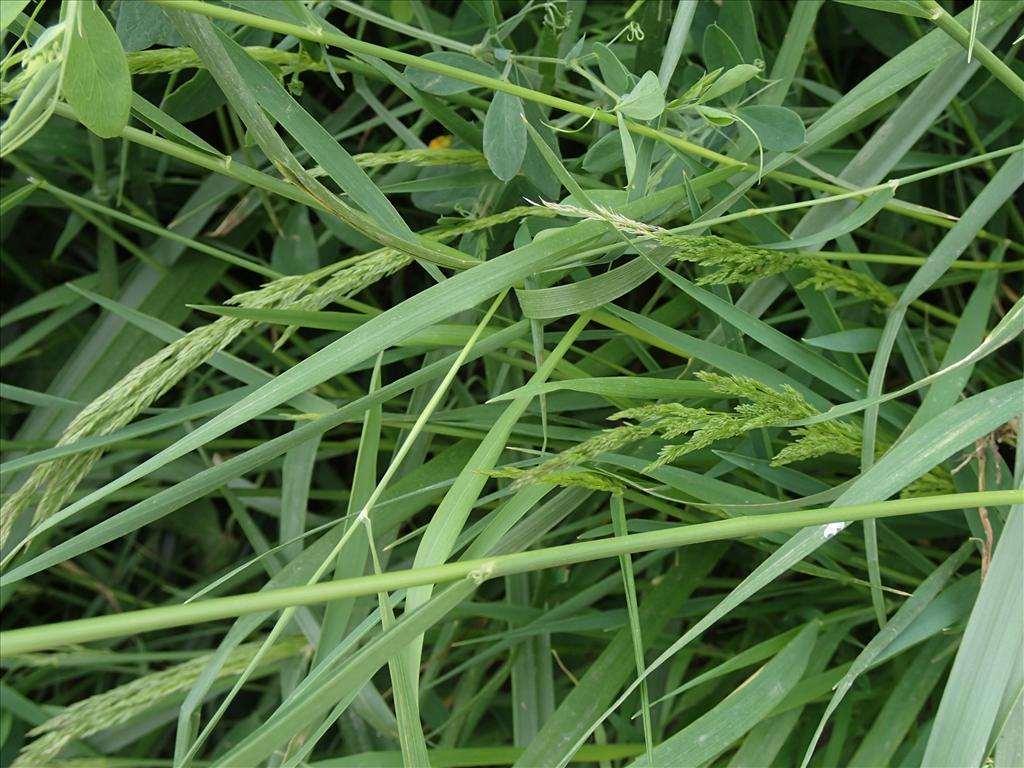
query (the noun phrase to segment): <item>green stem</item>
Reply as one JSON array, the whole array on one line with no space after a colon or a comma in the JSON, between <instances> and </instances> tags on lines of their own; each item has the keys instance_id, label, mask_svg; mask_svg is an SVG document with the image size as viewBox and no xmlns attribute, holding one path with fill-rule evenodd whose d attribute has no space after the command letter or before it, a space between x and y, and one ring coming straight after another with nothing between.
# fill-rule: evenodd
<instances>
[{"instance_id":1,"label":"green stem","mask_svg":"<svg viewBox=\"0 0 1024 768\"><path fill-rule=\"evenodd\" d=\"M125 127L121 135L124 139L226 176L247 185L262 189L333 215L332 211L314 197L297 186L254 169L227 156L215 156L131 127ZM457 269L468 269L479 262L468 257L462 258L450 257L446 254L431 252L429 259L441 266ZM78 122L76 114L67 104L59 103L55 106L54 114ZM429 258L421 254L417 254L424 258Z\"/></svg>"},{"instance_id":2,"label":"green stem","mask_svg":"<svg viewBox=\"0 0 1024 768\"><path fill-rule=\"evenodd\" d=\"M504 555L315 584L212 599L185 605L174 605L0 632L0 644L8 657L57 647L230 618L246 614L372 595L381 592L469 579L479 583L488 579L624 555L714 541L727 540L832 523L972 508L1024 504L1024 489L956 494L886 501L844 507L744 516L663 530L608 538Z\"/></svg>"},{"instance_id":3,"label":"green stem","mask_svg":"<svg viewBox=\"0 0 1024 768\"><path fill-rule=\"evenodd\" d=\"M225 6L209 4L200 0L152 0L160 5L316 42L335 46L359 55L371 56L452 78L494 91L504 92L555 109L579 115L614 126L618 125L617 116L611 113L511 83L357 39L319 27L314 28L272 19ZM697 157L750 173L759 173L759 166L732 158L652 127L626 120L624 124L631 133L668 144ZM780 171L766 173L769 178L810 189L837 194L850 191L836 185ZM888 202L885 209L948 229L955 223L942 217L907 207L899 202Z\"/></svg>"},{"instance_id":4,"label":"green stem","mask_svg":"<svg viewBox=\"0 0 1024 768\"><path fill-rule=\"evenodd\" d=\"M471 56L476 54L476 47L437 34L419 27L415 27L395 20L389 17L366 8L363 4L354 3L347 0L337 0L336 7L384 28L389 29L417 41L436 45Z\"/></svg>"},{"instance_id":5,"label":"green stem","mask_svg":"<svg viewBox=\"0 0 1024 768\"><path fill-rule=\"evenodd\" d=\"M1024 81L1013 70L982 43L975 39L972 46L972 35L934 0L920 0L921 5L935 24L968 52L969 56L973 54L986 69L997 79L1009 88L1019 100L1024 101Z\"/></svg>"},{"instance_id":6,"label":"green stem","mask_svg":"<svg viewBox=\"0 0 1024 768\"><path fill-rule=\"evenodd\" d=\"M827 252L815 251L803 251L803 255L832 260L851 261L911 266L920 266L926 262L926 257L911 256L894 254L870 254L850 252L831 251ZM950 265L950 269L956 269L980 271L988 271L992 270L1008 272L1013 272L1024 270L1024 261L997 262L962 260L956 260Z\"/></svg>"},{"instance_id":7,"label":"green stem","mask_svg":"<svg viewBox=\"0 0 1024 768\"><path fill-rule=\"evenodd\" d=\"M165 228L62 189L44 180L40 187L66 203L81 206L160 237L185 246L191 249L253 272L270 279L281 278L281 274L265 266L210 245L179 234Z\"/></svg>"}]
</instances>

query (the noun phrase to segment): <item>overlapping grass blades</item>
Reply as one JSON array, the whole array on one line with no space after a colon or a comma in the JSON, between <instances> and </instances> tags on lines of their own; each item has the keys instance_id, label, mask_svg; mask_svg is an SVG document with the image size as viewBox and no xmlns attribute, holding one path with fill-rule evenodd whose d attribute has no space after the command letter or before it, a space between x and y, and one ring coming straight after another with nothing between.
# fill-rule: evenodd
<instances>
[{"instance_id":1,"label":"overlapping grass blades","mask_svg":"<svg viewBox=\"0 0 1024 768\"><path fill-rule=\"evenodd\" d=\"M0 700L0 760L3 764L262 765L800 765L1018 765L1024 756L1021 578L1024 558L1021 360L1024 148L1015 132L1023 83L1014 36L1024 2L971 2L958 13L934 0L564 2L247 2L1 3L0 265L3 269L0 559L4 680Z\"/></svg>"}]
</instances>

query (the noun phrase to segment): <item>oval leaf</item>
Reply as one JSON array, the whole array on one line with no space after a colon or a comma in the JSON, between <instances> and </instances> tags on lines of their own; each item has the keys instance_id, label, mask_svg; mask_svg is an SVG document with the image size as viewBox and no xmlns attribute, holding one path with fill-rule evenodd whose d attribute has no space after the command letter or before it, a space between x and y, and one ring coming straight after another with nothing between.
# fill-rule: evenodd
<instances>
[{"instance_id":1,"label":"oval leaf","mask_svg":"<svg viewBox=\"0 0 1024 768\"><path fill-rule=\"evenodd\" d=\"M664 98L657 75L651 71L647 71L630 93L621 100L617 107L618 112L636 120L652 120L661 114L665 106Z\"/></svg>"},{"instance_id":2,"label":"oval leaf","mask_svg":"<svg viewBox=\"0 0 1024 768\"><path fill-rule=\"evenodd\" d=\"M508 181L516 175L523 163L527 146L527 134L522 102L519 98L502 92L496 92L488 109L485 118L483 136L483 150L489 166L496 177L503 181Z\"/></svg>"},{"instance_id":3,"label":"oval leaf","mask_svg":"<svg viewBox=\"0 0 1024 768\"><path fill-rule=\"evenodd\" d=\"M138 51L147 49L155 45L163 45L172 47L183 46L184 42L171 21L158 5L144 2L122 2L117 5L115 30L126 51Z\"/></svg>"},{"instance_id":4,"label":"oval leaf","mask_svg":"<svg viewBox=\"0 0 1024 768\"><path fill-rule=\"evenodd\" d=\"M607 173L623 167L624 162L621 144L615 132L610 132L602 137L592 144L585 154L582 162L584 170L591 173Z\"/></svg>"},{"instance_id":5,"label":"oval leaf","mask_svg":"<svg viewBox=\"0 0 1024 768\"><path fill-rule=\"evenodd\" d=\"M784 107L764 105L737 108L737 115L747 123L755 132L766 150L773 151L791 151L801 146L805 140L805 128L799 116L791 110Z\"/></svg>"},{"instance_id":6,"label":"oval leaf","mask_svg":"<svg viewBox=\"0 0 1024 768\"><path fill-rule=\"evenodd\" d=\"M101 10L92 2L75 3L77 17L68 30L70 38L62 87L64 97L87 128L102 138L111 138L119 135L127 124L131 103L131 80L125 53L116 32Z\"/></svg>"},{"instance_id":7,"label":"oval leaf","mask_svg":"<svg viewBox=\"0 0 1024 768\"><path fill-rule=\"evenodd\" d=\"M417 88L435 95L449 95L470 90L478 86L452 76L448 76L411 67L407 67L405 71L406 78ZM439 63L455 69L493 78L498 78L498 73L488 65L468 55L455 52L435 52L419 57L424 60Z\"/></svg>"},{"instance_id":8,"label":"oval leaf","mask_svg":"<svg viewBox=\"0 0 1024 768\"><path fill-rule=\"evenodd\" d=\"M597 56L599 69L606 85L617 94L624 94L629 89L629 75L628 71L607 45L595 42L593 50Z\"/></svg>"}]
</instances>

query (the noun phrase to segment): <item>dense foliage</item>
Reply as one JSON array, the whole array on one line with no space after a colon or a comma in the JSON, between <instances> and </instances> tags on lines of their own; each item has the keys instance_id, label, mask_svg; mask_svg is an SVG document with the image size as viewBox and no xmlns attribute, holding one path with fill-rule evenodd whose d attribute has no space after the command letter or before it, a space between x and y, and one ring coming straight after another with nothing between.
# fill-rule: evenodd
<instances>
[{"instance_id":1,"label":"dense foliage","mask_svg":"<svg viewBox=\"0 0 1024 768\"><path fill-rule=\"evenodd\" d=\"M633 3L590 0L4 0L0 5L2 446L0 764L22 766L565 766L1024 766L1024 459L1021 455L1024 222L1015 199L1024 177L1021 0L637 0Z\"/></svg>"}]
</instances>

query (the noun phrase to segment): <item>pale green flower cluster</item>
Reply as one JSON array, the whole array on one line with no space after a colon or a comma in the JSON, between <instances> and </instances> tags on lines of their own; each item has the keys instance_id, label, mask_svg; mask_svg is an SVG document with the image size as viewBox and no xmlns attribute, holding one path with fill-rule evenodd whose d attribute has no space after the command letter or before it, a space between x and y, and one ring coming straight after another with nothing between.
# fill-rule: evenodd
<instances>
[{"instance_id":1,"label":"pale green flower cluster","mask_svg":"<svg viewBox=\"0 0 1024 768\"><path fill-rule=\"evenodd\" d=\"M79 740L126 722L192 687L212 657L212 653L199 656L189 661L136 679L128 683L77 702L30 731L28 735L36 738L24 748L12 767L25 768L52 765L54 760L72 741ZM255 642L239 646L230 653L220 671L219 678L232 678L243 672L263 644ZM305 637L291 637L278 642L265 653L260 665L260 671L270 671L276 663L300 653L306 644Z\"/></svg>"}]
</instances>

